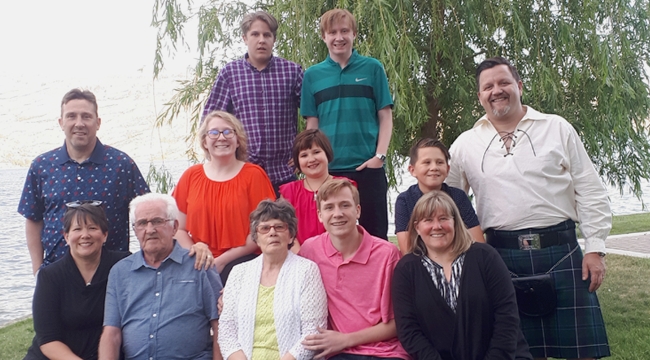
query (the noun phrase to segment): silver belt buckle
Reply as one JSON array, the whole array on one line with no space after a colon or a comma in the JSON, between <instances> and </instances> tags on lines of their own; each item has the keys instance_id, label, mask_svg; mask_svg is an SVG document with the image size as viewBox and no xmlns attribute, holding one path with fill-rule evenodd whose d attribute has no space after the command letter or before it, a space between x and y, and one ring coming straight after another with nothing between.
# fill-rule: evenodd
<instances>
[{"instance_id":1,"label":"silver belt buckle","mask_svg":"<svg viewBox=\"0 0 650 360\"><path fill-rule=\"evenodd\" d=\"M518 241L520 250L541 250L541 240L539 234L524 234L518 236Z\"/></svg>"}]
</instances>

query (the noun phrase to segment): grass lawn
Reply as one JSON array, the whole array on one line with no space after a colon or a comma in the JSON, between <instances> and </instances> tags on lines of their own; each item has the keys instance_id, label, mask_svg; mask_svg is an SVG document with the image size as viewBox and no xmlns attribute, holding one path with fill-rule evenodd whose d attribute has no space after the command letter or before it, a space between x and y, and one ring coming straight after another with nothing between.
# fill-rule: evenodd
<instances>
[{"instance_id":1,"label":"grass lawn","mask_svg":"<svg viewBox=\"0 0 650 360\"><path fill-rule=\"evenodd\" d=\"M628 215L624 215L614 216L613 219L612 229L610 235L626 234L631 233L643 232L650 231L650 212L646 213L641 213Z\"/></svg>"},{"instance_id":2,"label":"grass lawn","mask_svg":"<svg viewBox=\"0 0 650 360\"><path fill-rule=\"evenodd\" d=\"M605 321L612 354L611 359L630 360L650 360L650 260L611 254L606 256L608 269L605 281L598 292Z\"/></svg>"},{"instance_id":3,"label":"grass lawn","mask_svg":"<svg viewBox=\"0 0 650 360\"><path fill-rule=\"evenodd\" d=\"M10 360L14 359L18 360L23 359L32 341L34 334L32 319L30 318L0 329L0 359L6 360Z\"/></svg>"}]
</instances>

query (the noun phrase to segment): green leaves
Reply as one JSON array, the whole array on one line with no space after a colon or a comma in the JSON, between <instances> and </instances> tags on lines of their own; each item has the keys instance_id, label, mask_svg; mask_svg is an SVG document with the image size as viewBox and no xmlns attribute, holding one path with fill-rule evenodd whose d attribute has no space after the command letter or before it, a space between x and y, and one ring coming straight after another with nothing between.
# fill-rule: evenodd
<instances>
[{"instance_id":1,"label":"green leaves","mask_svg":"<svg viewBox=\"0 0 650 360\"><path fill-rule=\"evenodd\" d=\"M650 111L647 66L650 59L650 0L366 0L262 0L249 7L246 3L212 0L194 10L185 0L155 0L153 25L160 31L155 59L156 71L162 68L165 43L171 42L170 51L183 41L184 24L193 17L198 17L200 55L193 80L181 83L178 96L171 100L164 114L165 121L171 121L180 107L199 114L219 65L232 59L232 48L240 44L239 21L247 12L260 8L271 12L280 22L276 44L276 54L307 67L324 59L327 53L318 29L320 15L334 7L345 7L356 15L359 31L355 46L360 53L378 58L384 64L394 96L394 130L390 149L389 172L393 186L397 181L391 169L403 166L403 157L414 140L424 136L439 137L449 146L462 131L469 129L483 112L477 100L474 73L478 63L488 57L499 55L509 58L519 70L524 84L524 102L541 111L562 115L576 127L601 175L609 183L640 196L640 180L650 178L650 150L647 118Z\"/></svg>"}]
</instances>

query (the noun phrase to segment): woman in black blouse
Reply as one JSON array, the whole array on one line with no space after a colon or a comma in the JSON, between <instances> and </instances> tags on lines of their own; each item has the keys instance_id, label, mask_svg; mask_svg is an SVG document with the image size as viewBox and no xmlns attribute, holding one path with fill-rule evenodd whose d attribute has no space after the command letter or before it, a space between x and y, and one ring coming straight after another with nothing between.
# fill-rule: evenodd
<instances>
[{"instance_id":1,"label":"woman in black blouse","mask_svg":"<svg viewBox=\"0 0 650 360\"><path fill-rule=\"evenodd\" d=\"M408 253L400 260L395 269L392 285L392 294L398 337L404 347L414 359L459 359L468 360L491 359L532 359L520 329L515 293L508 270L496 251L488 245L474 242L463 224L457 207L448 195L440 191L433 191L423 196L416 204L409 223L409 242Z\"/></svg>"},{"instance_id":2,"label":"woman in black blouse","mask_svg":"<svg viewBox=\"0 0 650 360\"><path fill-rule=\"evenodd\" d=\"M103 250L103 245L107 239L108 223L100 201L76 202L66 204L68 208L64 216L64 235L69 250L63 258L38 272L33 301L33 318L36 335L25 359L97 359L98 344L102 329L107 279L110 269L115 263L129 254L125 252L115 252Z\"/></svg>"}]
</instances>

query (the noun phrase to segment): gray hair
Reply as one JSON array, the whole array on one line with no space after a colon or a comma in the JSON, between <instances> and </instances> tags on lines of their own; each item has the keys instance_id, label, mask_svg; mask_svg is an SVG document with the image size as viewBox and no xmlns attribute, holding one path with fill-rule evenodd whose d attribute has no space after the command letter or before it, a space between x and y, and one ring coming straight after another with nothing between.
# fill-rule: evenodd
<instances>
[{"instance_id":1,"label":"gray hair","mask_svg":"<svg viewBox=\"0 0 650 360\"><path fill-rule=\"evenodd\" d=\"M130 222L133 223L135 222L135 212L138 206L144 203L152 202L157 201L163 201L166 205L166 210L167 218L171 220L177 220L179 212L175 199L170 195L166 194L152 193L148 193L143 195L138 196L131 201L129 207Z\"/></svg>"},{"instance_id":2,"label":"gray hair","mask_svg":"<svg viewBox=\"0 0 650 360\"><path fill-rule=\"evenodd\" d=\"M298 223L294 207L289 202L282 198L275 201L269 200L264 200L259 203L257 207L250 215L250 233L253 241L257 242L257 226L262 222L272 220L279 220L285 222L288 226L288 230L290 234L291 238L295 239L297 232L297 223ZM290 249L293 245L294 241L288 245Z\"/></svg>"}]
</instances>

